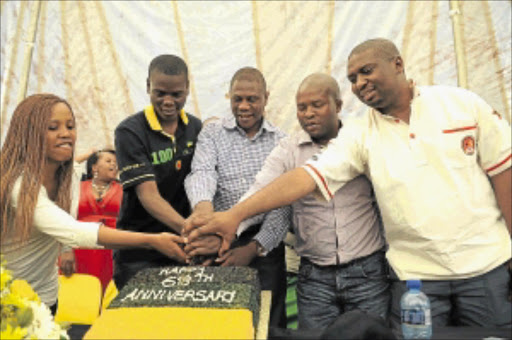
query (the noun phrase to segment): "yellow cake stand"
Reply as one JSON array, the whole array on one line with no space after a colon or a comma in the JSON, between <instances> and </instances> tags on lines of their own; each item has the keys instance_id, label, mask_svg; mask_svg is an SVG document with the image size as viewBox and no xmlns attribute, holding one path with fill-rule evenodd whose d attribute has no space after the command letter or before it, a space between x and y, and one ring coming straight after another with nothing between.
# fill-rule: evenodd
<instances>
[{"instance_id":1,"label":"yellow cake stand","mask_svg":"<svg viewBox=\"0 0 512 340\"><path fill-rule=\"evenodd\" d=\"M176 307L141 307L106 309L95 321L83 339L252 339L263 340L267 339L271 297L271 291L261 291L261 298L259 322L255 330L253 326L252 314L249 310L233 309L192 308Z\"/></svg>"}]
</instances>

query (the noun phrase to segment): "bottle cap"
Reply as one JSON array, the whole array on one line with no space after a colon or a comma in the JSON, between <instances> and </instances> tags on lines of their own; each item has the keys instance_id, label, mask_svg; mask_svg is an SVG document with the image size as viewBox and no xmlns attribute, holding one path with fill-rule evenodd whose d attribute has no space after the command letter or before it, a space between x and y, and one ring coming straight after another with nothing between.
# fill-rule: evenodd
<instances>
[{"instance_id":1,"label":"bottle cap","mask_svg":"<svg viewBox=\"0 0 512 340\"><path fill-rule=\"evenodd\" d=\"M418 289L418 291L421 287L421 281L417 279L413 279L411 280L407 280L406 285L407 288L410 289Z\"/></svg>"}]
</instances>

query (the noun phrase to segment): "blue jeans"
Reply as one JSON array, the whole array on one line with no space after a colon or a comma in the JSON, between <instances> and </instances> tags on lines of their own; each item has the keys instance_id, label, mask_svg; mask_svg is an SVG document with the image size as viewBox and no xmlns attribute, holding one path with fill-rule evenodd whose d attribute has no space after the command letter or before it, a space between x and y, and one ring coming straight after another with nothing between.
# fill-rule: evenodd
<instances>
[{"instance_id":1,"label":"blue jeans","mask_svg":"<svg viewBox=\"0 0 512 340\"><path fill-rule=\"evenodd\" d=\"M297 288L298 322L299 329L313 329L324 328L330 325L337 317L345 312L357 309L377 315L387 321L390 297L387 275L387 264L384 251L377 251L371 255L354 260L346 264L329 266L319 266L302 257L299 270Z\"/></svg>"},{"instance_id":2,"label":"blue jeans","mask_svg":"<svg viewBox=\"0 0 512 340\"><path fill-rule=\"evenodd\" d=\"M422 281L422 291L429 297L431 308L433 331L440 326L474 326L492 328L511 328L512 316L511 304L508 300L508 289L511 278L505 265L501 265L487 273L469 279L426 281ZM390 318L391 326L395 329L400 329L400 299L407 289L405 281L399 281L394 271L390 268L391 290L392 298Z\"/></svg>"}]
</instances>

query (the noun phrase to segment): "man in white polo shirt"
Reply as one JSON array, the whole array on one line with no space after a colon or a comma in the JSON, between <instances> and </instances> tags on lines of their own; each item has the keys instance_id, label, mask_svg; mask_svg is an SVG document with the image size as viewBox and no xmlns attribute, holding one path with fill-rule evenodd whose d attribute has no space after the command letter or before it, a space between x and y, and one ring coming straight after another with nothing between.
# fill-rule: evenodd
<instances>
[{"instance_id":1,"label":"man in white polo shirt","mask_svg":"<svg viewBox=\"0 0 512 340\"><path fill-rule=\"evenodd\" d=\"M384 39L371 39L355 47L349 55L347 73L354 94L370 108L367 114L359 120L346 125L324 151L305 165L286 173L250 198L226 212L216 214L207 224L189 234L190 239L205 233L218 232L227 242L232 238L240 221L252 215L292 202L316 189L327 200L348 181L363 173L372 181L383 219L386 238L389 245L387 257L391 267L392 291L391 321L395 327L399 324L399 300L405 289L404 280L416 278L423 281L422 290L430 297L433 327L451 324L490 327L511 327L511 305L507 300L510 277L505 265L511 257L511 132L509 123L474 93L458 88L442 86L417 87L407 80L402 59L393 43ZM195 221L198 226L206 221ZM186 226L185 233L193 229Z\"/></svg>"}]
</instances>

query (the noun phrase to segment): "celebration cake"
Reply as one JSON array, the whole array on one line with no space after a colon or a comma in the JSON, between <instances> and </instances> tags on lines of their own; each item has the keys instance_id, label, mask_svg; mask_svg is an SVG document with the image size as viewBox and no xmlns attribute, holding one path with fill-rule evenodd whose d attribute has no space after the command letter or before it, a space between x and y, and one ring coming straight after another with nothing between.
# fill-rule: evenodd
<instances>
[{"instance_id":1,"label":"celebration cake","mask_svg":"<svg viewBox=\"0 0 512 340\"><path fill-rule=\"evenodd\" d=\"M85 339L161 338L176 339L254 339L256 326L258 325L260 305L260 285L256 270L246 267L210 267L191 266L187 267L174 267L152 268L141 271L131 279L96 321L86 335Z\"/></svg>"}]
</instances>

